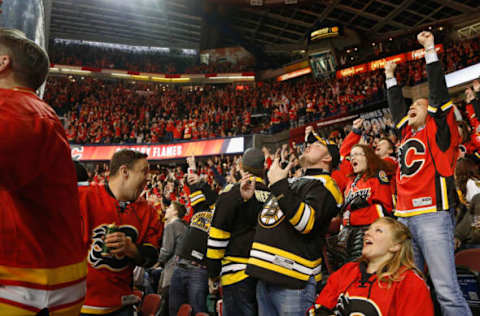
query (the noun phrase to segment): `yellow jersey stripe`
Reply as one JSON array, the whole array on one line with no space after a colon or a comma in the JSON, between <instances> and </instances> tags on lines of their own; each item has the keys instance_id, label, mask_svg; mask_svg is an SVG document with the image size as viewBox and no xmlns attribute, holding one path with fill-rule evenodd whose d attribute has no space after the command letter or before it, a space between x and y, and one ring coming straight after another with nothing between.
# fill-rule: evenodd
<instances>
[{"instance_id":1,"label":"yellow jersey stripe","mask_svg":"<svg viewBox=\"0 0 480 316\"><path fill-rule=\"evenodd\" d=\"M315 212L314 208L310 206L310 210L311 210L310 216L307 224L303 232L301 233L305 234L308 234L313 228L315 221Z\"/></svg>"},{"instance_id":2,"label":"yellow jersey stripe","mask_svg":"<svg viewBox=\"0 0 480 316\"><path fill-rule=\"evenodd\" d=\"M267 252L272 254L276 254L281 256L295 261L305 266L310 268L314 268L321 264L322 260L321 258L317 259L318 260L312 261L308 260L291 253L281 249L266 245L258 243L259 242L254 242L252 246L252 249L256 249Z\"/></svg>"},{"instance_id":3,"label":"yellow jersey stripe","mask_svg":"<svg viewBox=\"0 0 480 316\"><path fill-rule=\"evenodd\" d=\"M248 263L249 258L240 257L226 256L222 262L222 264L227 264L231 262L242 263Z\"/></svg>"},{"instance_id":4,"label":"yellow jersey stripe","mask_svg":"<svg viewBox=\"0 0 480 316\"><path fill-rule=\"evenodd\" d=\"M26 282L42 285L56 285L69 282L73 282L85 278L87 273L87 267L86 260L82 260L84 261L74 264L51 269L36 269L20 268L0 265L0 279L3 280Z\"/></svg>"},{"instance_id":5,"label":"yellow jersey stripe","mask_svg":"<svg viewBox=\"0 0 480 316\"><path fill-rule=\"evenodd\" d=\"M442 202L443 210L448 210L449 208L449 204L448 197L446 180L444 177L440 177L440 181L442 200L443 200Z\"/></svg>"},{"instance_id":6,"label":"yellow jersey stripe","mask_svg":"<svg viewBox=\"0 0 480 316\"><path fill-rule=\"evenodd\" d=\"M37 312L34 312L27 310L11 305L4 303L0 303L0 311L2 311L2 315L17 316L33 316L37 315Z\"/></svg>"},{"instance_id":7,"label":"yellow jersey stripe","mask_svg":"<svg viewBox=\"0 0 480 316\"><path fill-rule=\"evenodd\" d=\"M434 206L434 207L426 209L424 209L416 211L395 211L394 215L398 217L408 217L423 214L437 212L437 208Z\"/></svg>"},{"instance_id":8,"label":"yellow jersey stripe","mask_svg":"<svg viewBox=\"0 0 480 316\"><path fill-rule=\"evenodd\" d=\"M305 203L303 202L301 202L297 210L297 211L293 217L289 220L292 225L297 225L299 221L300 221L304 211L305 205Z\"/></svg>"},{"instance_id":9,"label":"yellow jersey stripe","mask_svg":"<svg viewBox=\"0 0 480 316\"><path fill-rule=\"evenodd\" d=\"M207 251L207 255L206 253L207 258L212 259L221 259L223 258L225 253L225 249L223 249L221 250L208 248Z\"/></svg>"},{"instance_id":10,"label":"yellow jersey stripe","mask_svg":"<svg viewBox=\"0 0 480 316\"><path fill-rule=\"evenodd\" d=\"M226 286L231 285L235 283L237 283L249 277L245 272L245 270L243 270L235 273L227 274L221 276L221 282L222 286Z\"/></svg>"},{"instance_id":11,"label":"yellow jersey stripe","mask_svg":"<svg viewBox=\"0 0 480 316\"><path fill-rule=\"evenodd\" d=\"M408 116L404 116L397 124L396 127L399 128L403 126L406 122L408 120Z\"/></svg>"},{"instance_id":12,"label":"yellow jersey stripe","mask_svg":"<svg viewBox=\"0 0 480 316\"><path fill-rule=\"evenodd\" d=\"M81 313L90 314L100 315L104 314L108 314L116 311L124 307L125 306L120 306L108 308L104 308L98 309L93 307L87 306L83 306L81 309Z\"/></svg>"},{"instance_id":13,"label":"yellow jersey stripe","mask_svg":"<svg viewBox=\"0 0 480 316\"><path fill-rule=\"evenodd\" d=\"M448 109L453 106L453 101L450 101L441 106L441 110L444 111Z\"/></svg>"},{"instance_id":14,"label":"yellow jersey stripe","mask_svg":"<svg viewBox=\"0 0 480 316\"><path fill-rule=\"evenodd\" d=\"M192 198L197 196L203 193L202 192L201 190L197 190L199 191L195 191L194 193L191 193L189 197Z\"/></svg>"},{"instance_id":15,"label":"yellow jersey stripe","mask_svg":"<svg viewBox=\"0 0 480 316\"><path fill-rule=\"evenodd\" d=\"M257 266L261 268L269 270L285 275L289 276L293 278L298 279L305 281L309 280L309 275L304 274L299 272L290 270L256 258L250 258L249 263L250 264Z\"/></svg>"},{"instance_id":16,"label":"yellow jersey stripe","mask_svg":"<svg viewBox=\"0 0 480 316\"><path fill-rule=\"evenodd\" d=\"M209 235L209 237L217 239L228 239L231 237L231 233L220 229L212 226L210 226Z\"/></svg>"},{"instance_id":17,"label":"yellow jersey stripe","mask_svg":"<svg viewBox=\"0 0 480 316\"><path fill-rule=\"evenodd\" d=\"M194 206L202 202L206 201L207 200L203 197L201 198L200 198L192 202L191 201L191 206Z\"/></svg>"}]
</instances>

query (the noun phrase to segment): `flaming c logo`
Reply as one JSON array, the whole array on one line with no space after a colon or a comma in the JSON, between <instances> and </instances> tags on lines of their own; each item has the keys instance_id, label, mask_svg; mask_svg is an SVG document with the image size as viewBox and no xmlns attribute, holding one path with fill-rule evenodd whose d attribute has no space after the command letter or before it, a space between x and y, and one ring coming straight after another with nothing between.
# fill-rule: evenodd
<instances>
[{"instance_id":1,"label":"flaming c logo","mask_svg":"<svg viewBox=\"0 0 480 316\"><path fill-rule=\"evenodd\" d=\"M106 235L108 224L102 224L93 229L92 234L92 243L89 252L88 257L88 261L91 266L97 269L104 268L113 271L119 271L123 270L128 267L129 263L128 257L115 255L116 256L106 255L102 254L104 243L104 239ZM128 225L123 225L119 227L119 231L125 233L126 236L131 238L132 242L136 242L138 236L138 232L136 228L132 226Z\"/></svg>"},{"instance_id":2,"label":"flaming c logo","mask_svg":"<svg viewBox=\"0 0 480 316\"><path fill-rule=\"evenodd\" d=\"M84 151L84 147L82 146L78 146L76 147L72 147L71 150L71 156L73 160L80 160L82 157Z\"/></svg>"}]
</instances>

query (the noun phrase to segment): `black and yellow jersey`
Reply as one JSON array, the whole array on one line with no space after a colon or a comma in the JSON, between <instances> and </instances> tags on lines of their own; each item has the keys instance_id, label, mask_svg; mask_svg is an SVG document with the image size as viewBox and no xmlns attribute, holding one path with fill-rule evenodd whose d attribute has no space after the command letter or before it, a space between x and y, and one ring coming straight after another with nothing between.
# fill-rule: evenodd
<instances>
[{"instance_id":1,"label":"black and yellow jersey","mask_svg":"<svg viewBox=\"0 0 480 316\"><path fill-rule=\"evenodd\" d=\"M201 264L205 264L207 245L208 233L213 215L213 210L217 196L216 192L214 192L206 182L200 182L190 186L190 200L193 211L193 215L188 228L184 235L176 254L180 257L188 260L195 261Z\"/></svg>"},{"instance_id":2,"label":"black and yellow jersey","mask_svg":"<svg viewBox=\"0 0 480 316\"><path fill-rule=\"evenodd\" d=\"M270 194L269 190L262 179L257 177L255 187L255 193L253 197L247 201L243 200L240 193L240 184L228 185L219 196L216 203L214 214L209 232L209 236L207 246L207 265L210 277L216 277L221 275L221 280L222 286L228 286L241 281L247 278L245 271L251 247L255 233L255 229L258 215Z\"/></svg>"},{"instance_id":3,"label":"black and yellow jersey","mask_svg":"<svg viewBox=\"0 0 480 316\"><path fill-rule=\"evenodd\" d=\"M343 202L342 195L331 175L319 169L308 169L305 176L293 179L284 179L270 186L271 195L258 216L258 224L248 263L247 274L270 283L294 289L304 288L311 275L317 280L321 279L322 248L327 230L331 219L336 216Z\"/></svg>"}]
</instances>

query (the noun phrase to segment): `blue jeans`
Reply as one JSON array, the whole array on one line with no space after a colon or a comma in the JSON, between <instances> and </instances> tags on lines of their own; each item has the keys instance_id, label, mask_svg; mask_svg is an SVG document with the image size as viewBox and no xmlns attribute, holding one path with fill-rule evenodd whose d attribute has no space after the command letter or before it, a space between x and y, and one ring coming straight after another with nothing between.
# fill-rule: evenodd
<instances>
[{"instance_id":1,"label":"blue jeans","mask_svg":"<svg viewBox=\"0 0 480 316\"><path fill-rule=\"evenodd\" d=\"M399 218L399 221L409 227L413 237L414 260L418 268L423 272L425 263L427 263L429 273L433 283L437 298L444 316L465 316L472 315L459 287L456 271L454 257L454 238L455 220L453 216L453 210L449 211L442 211L418 215L410 217Z\"/></svg>"},{"instance_id":2,"label":"blue jeans","mask_svg":"<svg viewBox=\"0 0 480 316\"><path fill-rule=\"evenodd\" d=\"M249 277L239 282L225 287L223 287L223 307L222 311L224 316L253 316L258 315L257 308L256 290L257 284L257 280L253 278Z\"/></svg>"},{"instance_id":3,"label":"blue jeans","mask_svg":"<svg viewBox=\"0 0 480 316\"><path fill-rule=\"evenodd\" d=\"M177 265L173 273L169 291L169 315L176 315L179 309L182 304L190 304L192 307L192 315L201 312L207 312L206 300L208 293L208 274L207 270L196 266L189 267L179 266Z\"/></svg>"},{"instance_id":4,"label":"blue jeans","mask_svg":"<svg viewBox=\"0 0 480 316\"><path fill-rule=\"evenodd\" d=\"M304 289L290 289L270 284L260 280L257 285L257 299L259 307L259 315L264 315L273 316L277 315L282 316L302 316L306 315L306 311L314 304L316 291L316 282L313 277L310 277L309 281Z\"/></svg>"}]
</instances>

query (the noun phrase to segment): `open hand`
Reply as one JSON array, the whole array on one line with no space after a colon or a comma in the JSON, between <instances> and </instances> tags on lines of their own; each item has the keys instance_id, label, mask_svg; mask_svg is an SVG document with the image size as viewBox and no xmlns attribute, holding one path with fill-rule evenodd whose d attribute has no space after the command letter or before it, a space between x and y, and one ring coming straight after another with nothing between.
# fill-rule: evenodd
<instances>
[{"instance_id":1,"label":"open hand","mask_svg":"<svg viewBox=\"0 0 480 316\"><path fill-rule=\"evenodd\" d=\"M267 175L269 180L269 184L272 185L277 182L288 177L289 172L293 165L293 163L291 160L289 163L284 169L281 166L280 162L278 158L275 158L269 170Z\"/></svg>"}]
</instances>

